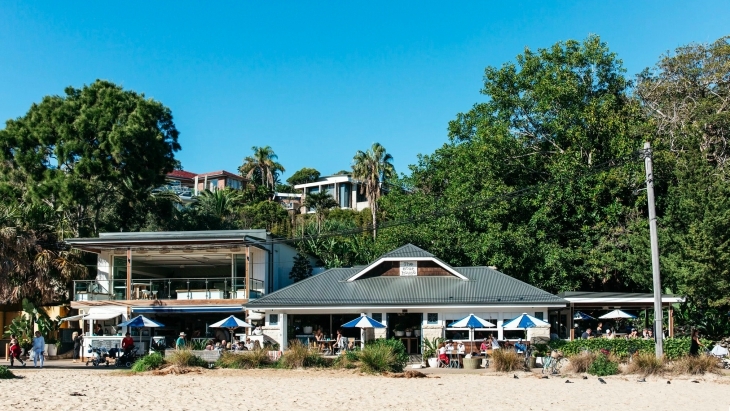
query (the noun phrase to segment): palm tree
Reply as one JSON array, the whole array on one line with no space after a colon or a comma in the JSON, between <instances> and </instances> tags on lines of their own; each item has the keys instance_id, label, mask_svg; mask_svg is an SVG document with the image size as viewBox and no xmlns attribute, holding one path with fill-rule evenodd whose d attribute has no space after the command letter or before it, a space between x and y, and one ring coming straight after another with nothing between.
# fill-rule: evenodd
<instances>
[{"instance_id":1,"label":"palm tree","mask_svg":"<svg viewBox=\"0 0 730 411\"><path fill-rule=\"evenodd\" d=\"M207 189L201 192L192 207L199 208L210 212L221 220L227 219L230 215L235 213L243 203L243 193L239 190L232 189L228 188L211 191Z\"/></svg>"},{"instance_id":2,"label":"palm tree","mask_svg":"<svg viewBox=\"0 0 730 411\"><path fill-rule=\"evenodd\" d=\"M277 174L286 170L278 161L278 157L270 146L261 147L253 146L252 151L254 152L253 156L247 156L244 160L243 164L239 168L240 173L250 179L257 177L261 179L261 185L269 188L274 189Z\"/></svg>"},{"instance_id":3,"label":"palm tree","mask_svg":"<svg viewBox=\"0 0 730 411\"><path fill-rule=\"evenodd\" d=\"M304 201L304 206L311 209L315 209L315 212L317 220L317 233L321 232L322 221L324 220L325 213L330 209L338 206L337 202L329 193L323 192L317 192L313 193L307 194Z\"/></svg>"},{"instance_id":4,"label":"palm tree","mask_svg":"<svg viewBox=\"0 0 730 411\"><path fill-rule=\"evenodd\" d=\"M360 190L366 194L371 212L373 224L373 238L375 239L377 235L377 223L376 216L378 209L378 200L382 195L382 184L395 177L395 170L392 163L393 159L392 155L386 152L385 148L380 143L374 143L370 149L366 152L358 151L354 157L353 172L353 178L361 182L361 186Z\"/></svg>"}]
</instances>

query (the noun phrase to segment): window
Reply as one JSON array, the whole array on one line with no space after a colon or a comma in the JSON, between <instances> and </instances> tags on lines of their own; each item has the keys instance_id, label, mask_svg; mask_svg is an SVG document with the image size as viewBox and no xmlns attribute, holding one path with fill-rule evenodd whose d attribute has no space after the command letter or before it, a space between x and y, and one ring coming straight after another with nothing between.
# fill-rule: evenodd
<instances>
[{"instance_id":1,"label":"window","mask_svg":"<svg viewBox=\"0 0 730 411\"><path fill-rule=\"evenodd\" d=\"M438 314L436 313L428 313L427 316L427 323L430 324L438 324Z\"/></svg>"},{"instance_id":2,"label":"window","mask_svg":"<svg viewBox=\"0 0 730 411\"><path fill-rule=\"evenodd\" d=\"M382 313L373 313L372 317L374 320L382 323Z\"/></svg>"},{"instance_id":3,"label":"window","mask_svg":"<svg viewBox=\"0 0 730 411\"><path fill-rule=\"evenodd\" d=\"M278 325L278 314L270 314L269 317L269 324L272 325Z\"/></svg>"},{"instance_id":4,"label":"window","mask_svg":"<svg viewBox=\"0 0 730 411\"><path fill-rule=\"evenodd\" d=\"M349 183L343 183L339 185L339 204L340 208L350 208L351 194L350 195L351 187Z\"/></svg>"},{"instance_id":5,"label":"window","mask_svg":"<svg viewBox=\"0 0 730 411\"><path fill-rule=\"evenodd\" d=\"M535 318L542 320L544 320L543 316L543 312L535 312L534 315Z\"/></svg>"}]
</instances>

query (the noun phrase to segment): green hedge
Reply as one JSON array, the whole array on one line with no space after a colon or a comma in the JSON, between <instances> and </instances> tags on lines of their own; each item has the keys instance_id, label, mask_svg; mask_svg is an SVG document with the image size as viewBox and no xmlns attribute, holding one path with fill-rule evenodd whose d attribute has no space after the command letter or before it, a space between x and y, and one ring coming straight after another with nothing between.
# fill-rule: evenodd
<instances>
[{"instance_id":1,"label":"green hedge","mask_svg":"<svg viewBox=\"0 0 730 411\"><path fill-rule=\"evenodd\" d=\"M584 350L596 352L604 349L609 351L620 358L627 358L630 352L642 352L653 353L655 349L655 344L653 340L614 338L616 339L598 338L592 338L594 339L566 341L551 341L549 345L554 349L561 349L565 355L569 356L577 354ZM688 354L691 341L689 337L683 337L679 338L673 338L664 340L664 350L666 358L671 360L679 358ZM702 340L702 343L709 348L712 346L712 342L708 340Z\"/></svg>"}]
</instances>

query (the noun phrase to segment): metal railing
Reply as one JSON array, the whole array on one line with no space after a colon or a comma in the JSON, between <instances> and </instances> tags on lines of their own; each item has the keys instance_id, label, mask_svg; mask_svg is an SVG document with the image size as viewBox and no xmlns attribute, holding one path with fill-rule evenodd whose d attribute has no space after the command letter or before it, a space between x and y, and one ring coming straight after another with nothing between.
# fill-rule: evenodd
<instances>
[{"instance_id":1,"label":"metal railing","mask_svg":"<svg viewBox=\"0 0 730 411\"><path fill-rule=\"evenodd\" d=\"M250 279L247 287L243 278L219 277L221 278L166 278L144 279L131 279L131 295L127 297L127 280L82 280L74 281L74 300L78 301L95 300L142 300L146 299L157 300L175 299L180 300L215 299L237 299L258 298L264 295L264 284L262 280Z\"/></svg>"}]
</instances>

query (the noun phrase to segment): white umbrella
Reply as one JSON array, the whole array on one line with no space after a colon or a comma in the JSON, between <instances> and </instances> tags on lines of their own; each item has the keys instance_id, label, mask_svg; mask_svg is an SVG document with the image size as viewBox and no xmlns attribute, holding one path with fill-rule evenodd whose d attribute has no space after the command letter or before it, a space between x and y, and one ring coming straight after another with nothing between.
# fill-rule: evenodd
<instances>
[{"instance_id":1,"label":"white umbrella","mask_svg":"<svg viewBox=\"0 0 730 411\"><path fill-rule=\"evenodd\" d=\"M616 309L610 312L599 317L601 319L632 319L637 317L621 310Z\"/></svg>"},{"instance_id":2,"label":"white umbrella","mask_svg":"<svg viewBox=\"0 0 730 411\"><path fill-rule=\"evenodd\" d=\"M530 315L523 313L523 314L503 325L504 329L525 329L525 338L527 338L527 329L530 328L550 327L549 323Z\"/></svg>"},{"instance_id":3,"label":"white umbrella","mask_svg":"<svg viewBox=\"0 0 730 411\"><path fill-rule=\"evenodd\" d=\"M470 341L474 341L474 337L473 333L475 328L487 328L494 327L494 324L477 316L473 314L469 314L468 316L462 319L457 321L450 324L449 323L449 327L456 328L469 328L470 335L469 336Z\"/></svg>"},{"instance_id":4,"label":"white umbrella","mask_svg":"<svg viewBox=\"0 0 730 411\"><path fill-rule=\"evenodd\" d=\"M362 313L360 317L350 321L342 325L342 327L349 328L361 328L361 349L364 349L365 342L364 339L364 328L385 328L387 327L383 324Z\"/></svg>"},{"instance_id":5,"label":"white umbrella","mask_svg":"<svg viewBox=\"0 0 730 411\"><path fill-rule=\"evenodd\" d=\"M234 334L235 329L240 328L250 328L254 327L250 324L232 315L220 321L210 325L209 327L216 328L225 328L230 330L231 335L230 339L233 340Z\"/></svg>"}]
</instances>

